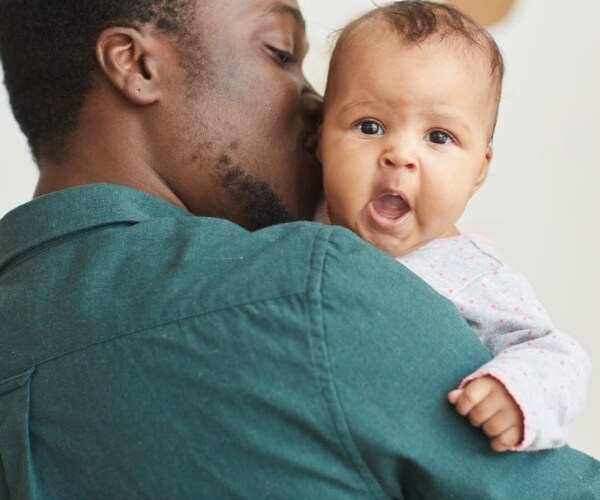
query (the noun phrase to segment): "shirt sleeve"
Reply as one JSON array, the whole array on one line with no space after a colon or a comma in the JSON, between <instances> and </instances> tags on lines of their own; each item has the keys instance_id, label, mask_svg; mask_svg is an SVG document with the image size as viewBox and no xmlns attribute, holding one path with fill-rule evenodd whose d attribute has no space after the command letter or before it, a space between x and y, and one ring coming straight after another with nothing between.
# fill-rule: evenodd
<instances>
[{"instance_id":1,"label":"shirt sleeve","mask_svg":"<svg viewBox=\"0 0 600 500\"><path fill-rule=\"evenodd\" d=\"M341 450L354 465L375 498L572 498L593 497L600 489L600 463L586 455L566 447L538 454L498 454L491 451L485 436L454 412L445 395L464 377L489 361L490 356L452 304L395 261L360 241L334 231L323 262L323 272L315 286L313 305L316 320L312 330L313 359L319 370L319 383L334 423Z\"/></svg>"},{"instance_id":2,"label":"shirt sleeve","mask_svg":"<svg viewBox=\"0 0 600 500\"><path fill-rule=\"evenodd\" d=\"M561 446L565 444L571 427L583 410L592 363L583 348L571 337L557 330L536 297L526 278L505 265L473 282L452 297L459 310L494 357L463 380L462 384L485 375L490 375L502 382L520 407L524 417L524 439L514 450L537 450Z\"/></svg>"}]
</instances>

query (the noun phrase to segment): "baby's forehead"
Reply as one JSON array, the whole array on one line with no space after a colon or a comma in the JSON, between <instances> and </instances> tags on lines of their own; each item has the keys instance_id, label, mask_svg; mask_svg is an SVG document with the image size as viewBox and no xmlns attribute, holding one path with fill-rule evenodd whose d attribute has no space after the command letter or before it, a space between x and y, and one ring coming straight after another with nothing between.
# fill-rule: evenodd
<instances>
[{"instance_id":1,"label":"baby's forehead","mask_svg":"<svg viewBox=\"0 0 600 500\"><path fill-rule=\"evenodd\" d=\"M469 48L480 49L482 57L491 57L490 51L486 50L487 43L484 35L474 32L464 32L442 24L435 30L415 37L411 36L410 30L406 31L393 24L390 20L380 15L366 18L350 24L340 32L335 51L342 51L351 47L367 50L370 45L385 42L395 43L406 48L416 47L426 45L438 45L441 50L451 50Z\"/></svg>"},{"instance_id":2,"label":"baby's forehead","mask_svg":"<svg viewBox=\"0 0 600 500\"><path fill-rule=\"evenodd\" d=\"M419 37L412 38L382 16L373 16L351 23L340 35L330 63L329 78L336 78L359 69L357 63L377 50L379 57L384 51L389 59L389 64L393 64L393 59L401 56L407 51L433 51L441 57L449 53L461 68L456 70L461 71L468 67L478 72L481 71L489 75L491 84L501 88L502 72L498 72L493 49L482 33L464 33L451 28L446 29L442 24L438 29Z\"/></svg>"},{"instance_id":3,"label":"baby's forehead","mask_svg":"<svg viewBox=\"0 0 600 500\"><path fill-rule=\"evenodd\" d=\"M492 74L492 60L490 52L482 45L478 45L470 39L459 34L432 33L420 40L414 40L407 37L384 22L379 21L375 29L366 29L362 25L339 41L331 61L331 72L337 71L339 66L352 70L352 63L368 58L376 52L380 58L383 52L390 60L390 64L393 64L393 59L409 52L419 51L423 53L433 52L441 58L446 54L459 56L457 60L478 66Z\"/></svg>"},{"instance_id":4,"label":"baby's forehead","mask_svg":"<svg viewBox=\"0 0 600 500\"><path fill-rule=\"evenodd\" d=\"M491 59L485 48L474 44L469 38L455 34L445 34L434 32L419 40L409 39L402 33L381 21L376 21L377 25L371 24L365 28L360 25L349 37L342 39L330 67L328 84L333 85L350 81L365 82L365 78L381 78L382 71L391 75L390 69L400 65L409 72L429 75L441 84L447 85L451 82L468 82L474 86L484 88L486 95L493 97L496 93L487 91L497 85L496 77L493 73ZM447 78L438 71L441 64L444 68L451 68ZM399 93L405 90L398 88Z\"/></svg>"},{"instance_id":5,"label":"baby's forehead","mask_svg":"<svg viewBox=\"0 0 600 500\"><path fill-rule=\"evenodd\" d=\"M367 50L370 44L381 43L383 38L390 38L406 48L418 46L425 44L439 44L440 48L448 50L458 49L462 50L467 49L472 52L474 56L487 59L490 63L493 69L501 63L501 56L490 35L482 28L469 21L458 22L442 13L436 15L435 21L425 26L423 19L415 19L402 16L394 16L385 9L377 9L370 13L365 15L351 22L340 31L334 52L343 52L349 48L359 47L363 50Z\"/></svg>"}]
</instances>

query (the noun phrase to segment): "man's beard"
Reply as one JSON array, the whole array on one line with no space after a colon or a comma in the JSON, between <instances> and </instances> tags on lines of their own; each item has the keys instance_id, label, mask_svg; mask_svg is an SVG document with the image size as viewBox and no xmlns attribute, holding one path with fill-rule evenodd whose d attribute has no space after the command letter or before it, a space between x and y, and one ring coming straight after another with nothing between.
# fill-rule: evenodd
<instances>
[{"instance_id":1,"label":"man's beard","mask_svg":"<svg viewBox=\"0 0 600 500\"><path fill-rule=\"evenodd\" d=\"M245 221L245 225L248 229L255 230L277 224L289 222L295 220L285 206L281 198L268 183L251 175L239 165L234 165L230 156L223 153L218 159L219 169L219 178L225 190L243 209Z\"/></svg>"}]
</instances>

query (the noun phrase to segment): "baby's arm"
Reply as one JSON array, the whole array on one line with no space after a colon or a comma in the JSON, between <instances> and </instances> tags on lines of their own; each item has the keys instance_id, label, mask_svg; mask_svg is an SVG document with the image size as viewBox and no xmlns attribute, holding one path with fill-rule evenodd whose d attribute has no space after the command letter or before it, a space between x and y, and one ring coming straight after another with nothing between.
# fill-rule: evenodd
<instances>
[{"instance_id":1,"label":"baby's arm","mask_svg":"<svg viewBox=\"0 0 600 500\"><path fill-rule=\"evenodd\" d=\"M482 428L483 432L491 439L490 444L494 451L503 452L513 448L523 440L523 415L517 403L506 389L503 383L490 376L484 376L468 383L464 388L451 391L448 396L449 401L454 404L458 413L467 417L473 426Z\"/></svg>"},{"instance_id":2,"label":"baby's arm","mask_svg":"<svg viewBox=\"0 0 600 500\"><path fill-rule=\"evenodd\" d=\"M464 390L480 395L479 380L492 378L502 383L505 389L504 398L506 407L512 408L511 415L517 408L522 415L522 438L516 442L512 431L498 441L494 441L496 428L489 432L484 423L483 431L492 438L492 448L497 449L508 443L511 450L534 450L557 447L565 444L570 427L580 414L583 408L591 364L587 354L572 338L556 330L524 277L505 267L475 282L461 292L459 297L454 299L461 312L493 354L495 358L464 380L460 388L461 392L452 394L449 398L456 399L457 412L471 416L472 412L479 412L478 406L469 409ZM488 398L483 397L484 407ZM481 417L470 421L479 421Z\"/></svg>"}]
</instances>

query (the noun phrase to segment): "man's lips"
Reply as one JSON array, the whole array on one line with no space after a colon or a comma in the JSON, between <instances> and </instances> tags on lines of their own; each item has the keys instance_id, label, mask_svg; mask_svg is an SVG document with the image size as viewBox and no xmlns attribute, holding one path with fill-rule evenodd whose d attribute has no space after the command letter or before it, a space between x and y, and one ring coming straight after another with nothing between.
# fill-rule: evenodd
<instances>
[{"instance_id":1,"label":"man's lips","mask_svg":"<svg viewBox=\"0 0 600 500\"><path fill-rule=\"evenodd\" d=\"M302 147L302 151L309 153L314 154L317 148L318 142L318 136L316 132L311 132L306 134L303 140Z\"/></svg>"}]
</instances>

